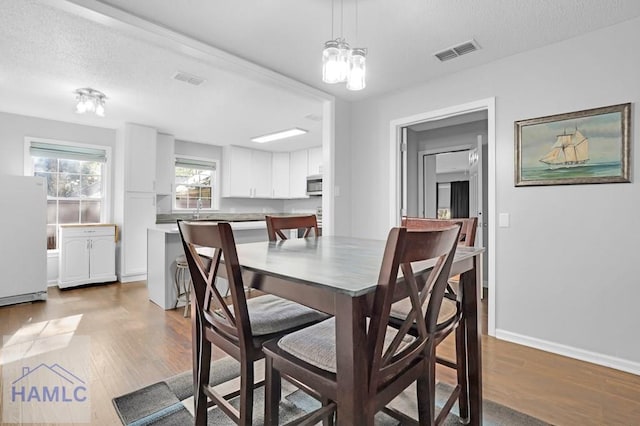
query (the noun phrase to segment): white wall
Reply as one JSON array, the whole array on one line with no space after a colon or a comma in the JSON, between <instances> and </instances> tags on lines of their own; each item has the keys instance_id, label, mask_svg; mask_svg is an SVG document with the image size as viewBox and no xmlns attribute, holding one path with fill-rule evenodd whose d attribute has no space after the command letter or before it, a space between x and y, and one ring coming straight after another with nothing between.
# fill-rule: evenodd
<instances>
[{"instance_id":1,"label":"white wall","mask_svg":"<svg viewBox=\"0 0 640 426\"><path fill-rule=\"evenodd\" d=\"M354 104L352 110L351 166L352 188L352 235L385 238L389 223L389 128L391 120L496 96L496 208L491 214L505 212L511 214L511 227L496 229L496 324L498 336L554 351L640 373L640 346L637 341L637 302L640 298L640 290L635 269L638 256L634 243L640 232L634 225L640 206L638 183L514 188L514 121L529 118L627 102L638 102L640 95L638 40L640 36L640 18L625 23L449 76L406 91ZM638 141L640 117L637 107L632 110L632 141ZM632 176L636 176L640 150L632 149ZM376 188L376 197L367 189Z\"/></svg>"},{"instance_id":2,"label":"white wall","mask_svg":"<svg viewBox=\"0 0 640 426\"><path fill-rule=\"evenodd\" d=\"M24 175L24 150L25 136L87 144L91 144L112 147L112 156L115 156L116 130L38 118L15 114L0 112L0 174L19 175ZM111 187L113 190L114 173L111 173ZM111 210L109 217L113 218L113 203L111 203Z\"/></svg>"},{"instance_id":3,"label":"white wall","mask_svg":"<svg viewBox=\"0 0 640 426\"><path fill-rule=\"evenodd\" d=\"M351 147L351 113L350 104L337 98L335 104L335 140L334 165L335 177L334 186L340 191L334 193L334 222L333 231L334 235L345 236L350 236L352 228L352 207L351 203L352 197L352 179L351 166L352 162Z\"/></svg>"},{"instance_id":4,"label":"white wall","mask_svg":"<svg viewBox=\"0 0 640 426\"><path fill-rule=\"evenodd\" d=\"M101 128L45 119L15 114L0 112L0 170L1 174L18 175L24 175L24 138L28 136L33 137L107 146L115 148L116 131L112 129Z\"/></svg>"}]
</instances>

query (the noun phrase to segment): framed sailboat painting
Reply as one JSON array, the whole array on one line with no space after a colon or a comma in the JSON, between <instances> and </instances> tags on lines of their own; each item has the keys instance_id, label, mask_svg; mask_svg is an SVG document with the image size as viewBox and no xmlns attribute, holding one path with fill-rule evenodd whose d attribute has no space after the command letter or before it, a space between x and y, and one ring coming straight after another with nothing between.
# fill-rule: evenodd
<instances>
[{"instance_id":1,"label":"framed sailboat painting","mask_svg":"<svg viewBox=\"0 0 640 426\"><path fill-rule=\"evenodd\" d=\"M515 186L611 183L630 182L629 172L630 150L630 103L623 104L518 121L515 122Z\"/></svg>"}]
</instances>

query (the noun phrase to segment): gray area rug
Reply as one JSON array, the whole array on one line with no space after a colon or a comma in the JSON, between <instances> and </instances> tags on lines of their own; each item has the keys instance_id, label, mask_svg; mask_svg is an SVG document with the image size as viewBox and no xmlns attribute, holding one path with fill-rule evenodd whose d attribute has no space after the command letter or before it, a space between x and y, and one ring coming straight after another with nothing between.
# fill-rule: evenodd
<instances>
[{"instance_id":1,"label":"gray area rug","mask_svg":"<svg viewBox=\"0 0 640 426\"><path fill-rule=\"evenodd\" d=\"M150 385L113 399L114 406L124 426L142 426L146 425L163 426L193 425L193 417L191 413L193 389L192 373L189 371L172 377L161 382ZM548 424L537 419L485 399L483 406L484 411L483 424L489 426L543 426ZM317 401L283 380L283 399L280 405L280 419L283 424L321 406ZM212 364L211 386L221 385L239 376L239 364L231 358L225 358ZM416 403L415 388L410 387L389 405L416 419ZM263 387L254 390L254 425L263 426L264 394ZM209 409L208 425L222 426L235 425L223 412L216 407ZM441 407L451 389L449 385L438 383L436 391L436 404ZM376 425L385 426L396 426L399 422L382 413L376 415ZM455 405L447 419L445 425L460 425ZM231 403L237 407L237 398Z\"/></svg>"}]
</instances>

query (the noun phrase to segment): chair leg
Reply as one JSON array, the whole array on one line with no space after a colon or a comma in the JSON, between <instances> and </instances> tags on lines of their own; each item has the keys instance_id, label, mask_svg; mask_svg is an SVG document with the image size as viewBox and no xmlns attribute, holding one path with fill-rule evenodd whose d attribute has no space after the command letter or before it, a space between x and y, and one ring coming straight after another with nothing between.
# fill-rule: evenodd
<instances>
[{"instance_id":1,"label":"chair leg","mask_svg":"<svg viewBox=\"0 0 640 426\"><path fill-rule=\"evenodd\" d=\"M189 317L190 305L191 305L190 301L191 295L191 282L190 277L187 282L186 280L184 284L185 298L186 302L183 315L185 318Z\"/></svg>"},{"instance_id":2,"label":"chair leg","mask_svg":"<svg viewBox=\"0 0 640 426\"><path fill-rule=\"evenodd\" d=\"M279 371L273 368L273 360L268 354L265 358L265 426L277 426L279 422L279 404L281 397L281 377Z\"/></svg>"},{"instance_id":3,"label":"chair leg","mask_svg":"<svg viewBox=\"0 0 640 426\"><path fill-rule=\"evenodd\" d=\"M467 355L466 347L465 328L460 324L456 329L456 355L457 375L458 383L461 387L459 399L459 415L463 423L467 423L469 420L469 410L468 387Z\"/></svg>"},{"instance_id":4,"label":"chair leg","mask_svg":"<svg viewBox=\"0 0 640 426\"><path fill-rule=\"evenodd\" d=\"M323 419L323 426L334 426L334 413L330 413L327 417ZM327 399L322 399L321 402L323 407L325 407L331 403L331 401Z\"/></svg>"},{"instance_id":5,"label":"chair leg","mask_svg":"<svg viewBox=\"0 0 640 426\"><path fill-rule=\"evenodd\" d=\"M431 426L435 425L435 346L429 349L429 353L425 360L425 374L417 380L417 390L418 412L419 424Z\"/></svg>"},{"instance_id":6,"label":"chair leg","mask_svg":"<svg viewBox=\"0 0 640 426\"><path fill-rule=\"evenodd\" d=\"M253 362L245 359L241 360L241 373L240 396L240 403L239 412L240 416L239 423L240 426L252 426L253 395L254 383L254 373Z\"/></svg>"},{"instance_id":7,"label":"chair leg","mask_svg":"<svg viewBox=\"0 0 640 426\"><path fill-rule=\"evenodd\" d=\"M173 309L176 309L178 304L181 291L179 277L179 273L180 269L177 265L176 268L174 276L174 281L176 289L176 298Z\"/></svg>"},{"instance_id":8,"label":"chair leg","mask_svg":"<svg viewBox=\"0 0 640 426\"><path fill-rule=\"evenodd\" d=\"M195 411L194 421L196 425L203 425L207 424L207 397L203 390L203 386L208 386L210 374L211 356L211 343L204 339L204 335L203 326L197 315L194 315L195 318L192 327L192 338L194 377L194 413Z\"/></svg>"}]
</instances>

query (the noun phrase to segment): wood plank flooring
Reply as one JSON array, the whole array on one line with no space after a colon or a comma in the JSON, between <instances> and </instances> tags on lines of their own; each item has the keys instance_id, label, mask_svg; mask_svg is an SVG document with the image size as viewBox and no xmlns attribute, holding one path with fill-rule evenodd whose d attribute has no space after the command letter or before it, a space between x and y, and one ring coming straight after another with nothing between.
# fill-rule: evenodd
<instances>
[{"instance_id":1,"label":"wood plank flooring","mask_svg":"<svg viewBox=\"0 0 640 426\"><path fill-rule=\"evenodd\" d=\"M191 334L190 321L182 316L182 309L166 312L148 300L145 283L113 284L60 291L56 288L49 288L49 301L0 308L0 334L10 336L27 324L78 315L83 315L74 333L91 337L91 369L92 425L116 425L120 423L110 399L189 369L191 364ZM485 335L483 339L484 397L557 425L640 425L640 376L629 374L491 338ZM441 380L451 382L454 376L449 370L442 368L437 371ZM442 353L453 353L453 342L445 342L442 346ZM214 351L214 357L224 356L220 351ZM486 312L483 319L486 329Z\"/></svg>"}]
</instances>

